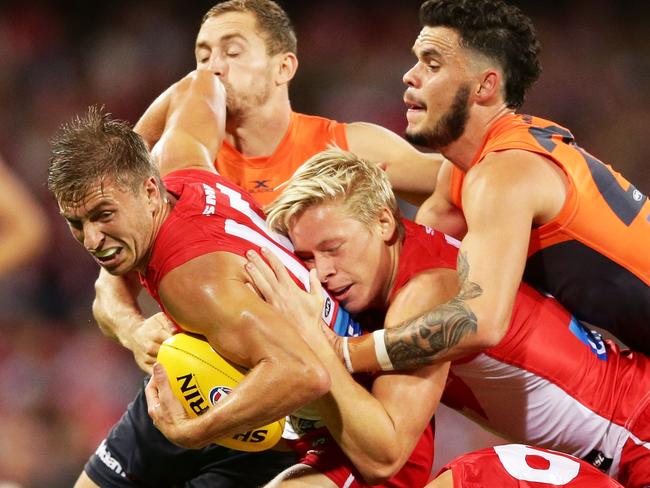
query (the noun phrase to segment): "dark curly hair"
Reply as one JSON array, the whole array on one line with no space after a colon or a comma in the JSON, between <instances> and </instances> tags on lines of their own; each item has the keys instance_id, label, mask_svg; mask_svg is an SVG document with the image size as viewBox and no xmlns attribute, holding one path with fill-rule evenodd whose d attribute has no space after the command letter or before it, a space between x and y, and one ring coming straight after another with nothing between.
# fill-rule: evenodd
<instances>
[{"instance_id":1,"label":"dark curly hair","mask_svg":"<svg viewBox=\"0 0 650 488\"><path fill-rule=\"evenodd\" d=\"M498 62L503 70L505 79L505 94L506 104L511 108L518 108L523 104L526 92L536 81L541 71L539 60L540 44L536 37L535 30L531 20L518 8L507 4L500 0L426 0L420 8L420 22L423 27L443 26L451 28L459 32L461 45Z\"/></svg>"}]
</instances>

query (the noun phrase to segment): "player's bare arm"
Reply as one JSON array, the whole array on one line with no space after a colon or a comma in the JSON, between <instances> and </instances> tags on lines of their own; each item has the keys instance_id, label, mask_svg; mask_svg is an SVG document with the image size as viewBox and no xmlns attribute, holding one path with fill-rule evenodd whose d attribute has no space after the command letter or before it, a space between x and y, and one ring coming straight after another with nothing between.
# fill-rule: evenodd
<instances>
[{"instance_id":1,"label":"player's bare arm","mask_svg":"<svg viewBox=\"0 0 650 488\"><path fill-rule=\"evenodd\" d=\"M382 410L373 413L368 422L379 423L389 436L385 441L391 443L382 445L374 444L363 425L356 421L343 423L340 436L334 435L340 445L357 467L361 465L371 467L375 473L382 475L374 481L384 481L398 472L410 456L420 436L430 421L439 404L447 377L448 363L441 363L405 373L385 373L377 377L373 384L371 398L376 399ZM387 330L449 299L457 290L457 277L454 270L438 269L424 272L412 278L398 293L389 308L383 325ZM394 457L381 464L371 464L374 460L367 458L370 445L386 449L390 444ZM344 397L349 410L333 418L346 418L343 414L354 415L355 402ZM403 405L410 405L407 410ZM382 455L376 451L375 456ZM355 416L347 419L354 420Z\"/></svg>"},{"instance_id":2,"label":"player's bare arm","mask_svg":"<svg viewBox=\"0 0 650 488\"><path fill-rule=\"evenodd\" d=\"M114 276L102 269L95 285L96 296L93 305L93 315L104 335L118 341L123 346L131 351L139 367L147 374L151 374L160 345L165 340L173 333L173 325L162 312L147 318L143 316L137 301L141 286L138 278L134 273L123 276Z\"/></svg>"},{"instance_id":3,"label":"player's bare arm","mask_svg":"<svg viewBox=\"0 0 650 488\"><path fill-rule=\"evenodd\" d=\"M244 380L221 402L203 415L192 419L179 409L180 402L168 394L169 384L160 381L157 373L147 388L147 400L156 399L154 403L149 403L150 413L157 427L172 441L185 447L201 447L220 437L226 436L276 420L323 395L329 390L329 377L326 370L307 344L295 332L295 326L291 326L286 318L261 299L248 284L249 280L244 270L245 259L230 253L216 252L193 259L168 273L160 284L160 296L170 316L187 331L204 335L216 351L229 360L249 370ZM163 395L154 390L165 389Z\"/></svg>"},{"instance_id":4,"label":"player's bare arm","mask_svg":"<svg viewBox=\"0 0 650 488\"><path fill-rule=\"evenodd\" d=\"M160 139L152 149L154 160L160 164L160 175L164 176L176 170L185 169L199 169L215 172L213 162L220 147L225 133L226 106L225 101L225 90L219 78L208 70L196 70L175 84L169 96L169 105L165 127Z\"/></svg>"},{"instance_id":5,"label":"player's bare arm","mask_svg":"<svg viewBox=\"0 0 650 488\"><path fill-rule=\"evenodd\" d=\"M456 297L415 320L407 322L396 328L386 331L384 339L387 355L381 368L407 368L454 359L494 346L502 339L507 329L516 292L521 281L529 243L531 227L549 220L558 213L564 202L564 187L559 175L546 160L536 155L521 151L508 151L488 156L485 161L468 172L463 189L463 204L468 231L461 245L458 257L458 273L460 281L460 292ZM350 343L350 352L359 370L368 371L381 369L375 353L375 341L363 338Z\"/></svg>"},{"instance_id":6,"label":"player's bare arm","mask_svg":"<svg viewBox=\"0 0 650 488\"><path fill-rule=\"evenodd\" d=\"M141 136L147 145L150 151L160 139L165 128L171 98L177 88L175 82L156 98L145 111L132 129Z\"/></svg>"},{"instance_id":7,"label":"player's bare arm","mask_svg":"<svg viewBox=\"0 0 650 488\"><path fill-rule=\"evenodd\" d=\"M357 122L346 125L346 134L350 151L368 161L380 163L386 166L386 171L392 186L397 195L414 204L419 205L434 191L438 171L444 158L439 153L427 153L421 152L401 137L390 130L374 124L362 122Z\"/></svg>"},{"instance_id":8,"label":"player's bare arm","mask_svg":"<svg viewBox=\"0 0 650 488\"><path fill-rule=\"evenodd\" d=\"M309 343L328 369L332 382L331 391L315 403L332 435L368 483L374 484L383 482L399 471L410 455L438 405L445 382L448 366L444 364L421 368L408 374L393 373L380 375L373 384L372 395L351 377L324 336L318 333L309 335ZM311 290L308 294L297 287L275 256L265 253L271 268L255 253L250 252L247 269L256 286L267 300L279 309L302 322L317 322L320 316L322 289L313 271L311 275ZM456 293L457 280L455 271L441 269L423 273L413 279L398 293L386 316L385 327L389 327L443 302ZM410 405L408 411L402 407L406 402Z\"/></svg>"},{"instance_id":9,"label":"player's bare arm","mask_svg":"<svg viewBox=\"0 0 650 488\"><path fill-rule=\"evenodd\" d=\"M0 276L13 271L35 256L40 248L44 247L47 222L44 213L27 189L0 159Z\"/></svg>"},{"instance_id":10,"label":"player's bare arm","mask_svg":"<svg viewBox=\"0 0 650 488\"><path fill-rule=\"evenodd\" d=\"M439 171L435 189L429 198L423 202L418 211L415 218L416 222L436 229L460 240L464 237L467 231L467 226L463 212L452 204L449 194L450 182L453 165L448 161L444 161Z\"/></svg>"}]
</instances>

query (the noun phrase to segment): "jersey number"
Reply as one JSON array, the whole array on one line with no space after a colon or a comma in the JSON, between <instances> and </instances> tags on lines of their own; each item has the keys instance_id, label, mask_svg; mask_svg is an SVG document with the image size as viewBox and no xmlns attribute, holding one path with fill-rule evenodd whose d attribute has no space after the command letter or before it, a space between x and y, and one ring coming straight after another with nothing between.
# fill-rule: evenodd
<instances>
[{"instance_id":1,"label":"jersey number","mask_svg":"<svg viewBox=\"0 0 650 488\"><path fill-rule=\"evenodd\" d=\"M225 221L225 232L245 240L260 247L265 247L271 250L282 263L303 285L306 290L310 290L309 273L299 260L286 251L293 251L293 246L289 239L282 235L271 231L266 224L265 220L252 209L247 201L243 199L241 193L222 184L216 183L216 190L228 198L230 207L245 215L257 227L257 231L250 227L239 223L231 219ZM323 290L324 302L322 319L341 335L359 335L361 331L357 323L352 320L348 313L337 307L328 293Z\"/></svg>"},{"instance_id":2,"label":"jersey number","mask_svg":"<svg viewBox=\"0 0 650 488\"><path fill-rule=\"evenodd\" d=\"M552 483L558 485L562 485L566 484L578 476L580 468L580 464L576 461L567 457L547 451L538 450L524 445L511 444L511 445L494 446L493 448L505 470L514 478L522 481ZM536 456L541 457L547 460L549 464L545 469L532 468L526 461L526 456Z\"/></svg>"},{"instance_id":3,"label":"jersey number","mask_svg":"<svg viewBox=\"0 0 650 488\"><path fill-rule=\"evenodd\" d=\"M586 161L594 182L603 198L613 212L626 226L630 225L640 212L647 197L640 192L631 183L627 190L623 189L618 183L611 171L601 162L585 151L575 143L573 136L568 130L555 126L551 126L543 128L532 127L528 130L541 146L552 153L558 144L551 138L554 134L562 137L562 142L576 149Z\"/></svg>"}]
</instances>

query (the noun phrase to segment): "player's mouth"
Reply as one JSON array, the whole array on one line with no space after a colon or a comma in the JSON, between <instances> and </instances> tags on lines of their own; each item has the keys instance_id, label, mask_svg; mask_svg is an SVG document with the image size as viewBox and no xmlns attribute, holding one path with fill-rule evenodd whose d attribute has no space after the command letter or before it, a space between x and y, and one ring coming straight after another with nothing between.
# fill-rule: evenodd
<instances>
[{"instance_id":1,"label":"player's mouth","mask_svg":"<svg viewBox=\"0 0 650 488\"><path fill-rule=\"evenodd\" d=\"M117 263L119 259L122 249L121 247L112 247L98 251L92 253L92 254L98 264L103 267L108 268L113 268Z\"/></svg>"},{"instance_id":2,"label":"player's mouth","mask_svg":"<svg viewBox=\"0 0 650 488\"><path fill-rule=\"evenodd\" d=\"M419 101L405 94L404 98L404 102L407 108L407 112L419 112L426 111L426 104Z\"/></svg>"},{"instance_id":3,"label":"player's mouth","mask_svg":"<svg viewBox=\"0 0 650 488\"><path fill-rule=\"evenodd\" d=\"M422 103L415 99L405 94L404 98L404 102L407 108L406 115L407 120L410 122L414 119L420 117L426 113L426 104Z\"/></svg>"},{"instance_id":4,"label":"player's mouth","mask_svg":"<svg viewBox=\"0 0 650 488\"><path fill-rule=\"evenodd\" d=\"M354 284L350 284L345 286L334 288L328 288L329 293L338 301L342 302L350 297L351 289Z\"/></svg>"}]
</instances>

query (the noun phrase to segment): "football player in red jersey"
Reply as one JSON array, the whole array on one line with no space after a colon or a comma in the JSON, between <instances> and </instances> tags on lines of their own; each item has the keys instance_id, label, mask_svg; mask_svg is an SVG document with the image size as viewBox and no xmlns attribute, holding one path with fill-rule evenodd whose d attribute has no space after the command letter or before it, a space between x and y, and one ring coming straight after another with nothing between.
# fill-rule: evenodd
<instances>
[{"instance_id":1,"label":"football player in red jersey","mask_svg":"<svg viewBox=\"0 0 650 488\"><path fill-rule=\"evenodd\" d=\"M250 191L254 200L261 204L271 201L280 191L275 187L285 181L304 160L331 144L357 152L370 160L385 163L392 183L405 194L423 197L431 192L441 160L440 155L418 151L397 134L374 124L360 122L344 123L322 117L298 113L292 110L288 88L298 66L296 36L286 12L273 0L230 0L213 5L203 17L195 43L194 56L197 68L209 69L223 81L227 94L226 134L215 160L216 169L224 178ZM102 486L134 486L115 474L113 459L119 459L122 465L128 464L130 476L160 486L166 483L180 483L196 477L206 478L205 471L216 472L217 481L211 480L204 483L232 483L239 487L243 486L242 476L248 476L253 487L264 483L263 472L278 472L293 461L286 454L270 453L254 454L231 456L233 469L227 468L223 452L214 452L213 445L201 451L180 449L172 445L155 429L146 413L144 394L140 391L126 413L112 429L88 463L81 477L88 484L77 487L93 486L88 477L101 481ZM95 285L96 298L93 304L93 315L104 334L118 341L132 352L139 367L150 375L160 343L172 334L172 328L162 313L144 317L136 299L142 287L135 276L114 277L102 270ZM134 128L151 147L160 137L165 117L154 120L145 115ZM165 472L151 469L154 464L169 467Z\"/></svg>"},{"instance_id":2,"label":"football player in red jersey","mask_svg":"<svg viewBox=\"0 0 650 488\"><path fill-rule=\"evenodd\" d=\"M616 345L598 338L576 321L553 297L545 297L524 283L519 288L506 334L496 346L469 354L460 350L453 359L443 401L503 436L520 442L568 452L592 463L628 485L640 488L650 482L650 396L650 359L642 354L620 350ZM445 234L399 218L399 214L388 204L382 205L376 195L390 192L390 186L380 190L375 180L387 181L385 176L351 153L331 149L312 158L297 171L277 200L267 208L269 226L291 237L297 256L316 271L323 286L359 319L365 330L373 330L410 299L420 306L437 298L441 303L458 292L458 274L463 279L463 266L455 274L459 242ZM295 317L304 307L296 297L311 298L284 279L278 280L255 254L251 254L250 272L266 299L283 310L287 316ZM336 430L341 447L354 459L350 439L355 437L357 445L364 445L365 429L355 430L361 400L340 393L335 410L345 428ZM308 326L301 331L326 364L328 348L317 322L306 315L297 322ZM357 338L337 338L333 341L349 371L357 372L358 366L351 342ZM330 368L333 395L339 384L351 381L336 368ZM452 302L445 311L462 315L462 306ZM373 331L375 338L389 332L391 327ZM478 292L471 287L461 290L466 297ZM364 423L373 424L371 413L364 415ZM281 277L285 271L275 263L275 273ZM418 289L423 283L430 289ZM410 305L411 314L418 307Z\"/></svg>"},{"instance_id":3,"label":"football player in red jersey","mask_svg":"<svg viewBox=\"0 0 650 488\"><path fill-rule=\"evenodd\" d=\"M243 268L245 251L254 245L271 247L298 282L310 275L294 255L289 240L268 230L262 212L249 195L217 174L212 165L219 142L215 135L223 131L225 123L224 89L218 77L208 70L197 70L180 81L164 95L167 103L158 104L167 121L161 139L149 154L142 139L126 124L92 108L87 115L64 126L53 142L48 184L73 235L105 270L117 276L136 271L150 295L155 298L177 329L203 335L220 355L248 370L247 375L229 395L200 416L192 419L174 396L161 365L154 366L154 374L146 389L148 410L157 428L176 444L189 448L203 447L220 437L232 435L286 416L328 392L330 384L329 375L321 361L282 316L254 291ZM396 451L398 457L387 472L363 475L388 478L411 460L388 486L405 487L425 483L432 463L433 438L427 421L439 401L446 368L432 367L421 371L412 381L424 383L416 391L427 398L411 425L405 416L403 424L413 426ZM377 436L395 428L381 404L366 406L377 416L385 418L385 429L374 429ZM121 477L129 476L129 466L123 466L117 458L109 458ZM338 307L331 301L319 318L331 317ZM409 456L421 435L423 446L417 459ZM365 486L363 480L351 485L344 479L335 478L340 486ZM368 460L386 454L383 450L364 454ZM392 375L386 375L386 389L391 390ZM407 395L409 384L393 394ZM155 466L160 470L168 470L168 466ZM158 165L164 178L158 177ZM351 332L343 323L343 332Z\"/></svg>"},{"instance_id":4,"label":"football player in red jersey","mask_svg":"<svg viewBox=\"0 0 650 488\"><path fill-rule=\"evenodd\" d=\"M206 445L214 438L232 434L282 417L305 403L322 395L329 390L329 375L308 346L290 330L286 321L252 291L242 267L244 250L251 246L251 241L234 237L224 243L218 234L224 232L225 218L263 233L250 220L256 218L263 223L263 215L249 197L242 197L237 189L217 175L213 163L225 126L225 91L218 77L208 70L197 70L178 82L167 94L167 104L159 106L167 121L162 137L150 154L141 138L125 123L113 120L96 109L64 126L53 143L48 182L73 235L103 269L116 276L136 271L170 318L183 329L203 335L221 355L250 370L238 389L201 417L185 422L182 429L173 429L185 410L165 411L155 403L150 406L158 428L179 444L194 447ZM117 466L118 479L128 477L129 469L122 460L111 457L110 466ZM233 208L228 202L232 197L248 214ZM203 232L215 233L211 241L205 242ZM211 202L216 199L221 205L215 210ZM169 247L160 246L163 240L171 242ZM165 177L161 183L157 167Z\"/></svg>"}]
</instances>

